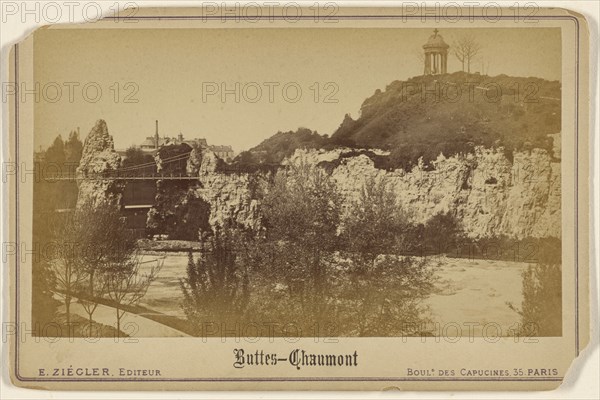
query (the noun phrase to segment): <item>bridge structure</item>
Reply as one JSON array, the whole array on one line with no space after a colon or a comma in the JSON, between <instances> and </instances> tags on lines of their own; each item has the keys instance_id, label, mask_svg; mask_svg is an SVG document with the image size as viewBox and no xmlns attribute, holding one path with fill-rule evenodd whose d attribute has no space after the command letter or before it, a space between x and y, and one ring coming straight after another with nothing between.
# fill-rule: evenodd
<instances>
[{"instance_id":1,"label":"bridge structure","mask_svg":"<svg viewBox=\"0 0 600 400\"><path fill-rule=\"evenodd\" d=\"M42 178L51 181L81 181L104 180L122 180L126 181L143 180L197 180L198 176L189 176L183 172L173 173L174 168L179 171L185 170L191 151L163 159L159 161L161 168L159 172L155 161L151 162L123 167L113 170L109 170L99 174L75 174L72 169L66 175L62 171L58 172L54 168L51 173L45 173L42 170Z\"/></svg>"}]
</instances>

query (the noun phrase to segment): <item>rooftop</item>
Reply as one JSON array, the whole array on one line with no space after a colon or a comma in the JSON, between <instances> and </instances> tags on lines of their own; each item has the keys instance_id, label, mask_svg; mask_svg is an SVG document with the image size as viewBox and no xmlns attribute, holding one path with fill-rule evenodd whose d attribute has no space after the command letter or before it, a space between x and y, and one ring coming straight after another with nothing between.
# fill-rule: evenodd
<instances>
[{"instance_id":1,"label":"rooftop","mask_svg":"<svg viewBox=\"0 0 600 400\"><path fill-rule=\"evenodd\" d=\"M427 42L423 47L424 49L439 48L444 49L448 49L449 45L445 43L445 42L442 36L437 32L440 32L436 29L435 28L434 33L434 34L430 36Z\"/></svg>"}]
</instances>

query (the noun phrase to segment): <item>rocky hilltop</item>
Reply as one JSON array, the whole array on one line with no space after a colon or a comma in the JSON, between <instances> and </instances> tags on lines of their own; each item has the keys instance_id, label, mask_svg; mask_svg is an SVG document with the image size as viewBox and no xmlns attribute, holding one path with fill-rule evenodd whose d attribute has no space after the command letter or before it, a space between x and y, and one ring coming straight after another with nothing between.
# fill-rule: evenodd
<instances>
[{"instance_id":1,"label":"rocky hilltop","mask_svg":"<svg viewBox=\"0 0 600 400\"><path fill-rule=\"evenodd\" d=\"M503 147L509 156L514 151L522 151L534 148L546 149L552 156L553 142L551 135L561 131L561 82L529 77L489 76L457 72L453 74L417 76L404 81L394 81L383 90L378 89L362 103L358 118L354 119L348 114L329 138L305 128L273 135L248 152L241 153L235 162L242 164L269 162L280 162L285 158L291 156L296 149L332 149L342 147L383 149L390 152L386 162L388 168L410 170L421 158L426 168L430 168L440 153L448 157L463 153L474 153L477 146L489 147Z\"/></svg>"},{"instance_id":2,"label":"rocky hilltop","mask_svg":"<svg viewBox=\"0 0 600 400\"><path fill-rule=\"evenodd\" d=\"M110 172L119 168L121 158L114 148L113 137L109 134L107 125L105 121L100 118L96 123L86 138L84 143L81 160L76 172L79 193L77 202L78 206L88 201L97 202L107 198L118 194L117 185L113 179L108 178Z\"/></svg>"}]
</instances>

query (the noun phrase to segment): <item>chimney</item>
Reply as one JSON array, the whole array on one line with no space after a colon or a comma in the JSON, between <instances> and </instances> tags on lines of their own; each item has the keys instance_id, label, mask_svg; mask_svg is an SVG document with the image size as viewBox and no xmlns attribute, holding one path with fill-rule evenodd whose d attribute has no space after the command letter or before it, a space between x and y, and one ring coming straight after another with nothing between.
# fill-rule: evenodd
<instances>
[{"instance_id":1,"label":"chimney","mask_svg":"<svg viewBox=\"0 0 600 400\"><path fill-rule=\"evenodd\" d=\"M156 120L156 124L155 141L155 149L158 149L159 145L159 135L158 120Z\"/></svg>"}]
</instances>

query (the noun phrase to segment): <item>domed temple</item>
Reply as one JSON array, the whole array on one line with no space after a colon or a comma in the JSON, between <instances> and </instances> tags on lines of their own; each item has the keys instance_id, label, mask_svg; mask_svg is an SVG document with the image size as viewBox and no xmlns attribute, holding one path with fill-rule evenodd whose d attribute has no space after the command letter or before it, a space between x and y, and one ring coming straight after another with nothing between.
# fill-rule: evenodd
<instances>
[{"instance_id":1,"label":"domed temple","mask_svg":"<svg viewBox=\"0 0 600 400\"><path fill-rule=\"evenodd\" d=\"M447 74L447 57L449 45L445 43L442 36L438 33L438 29L434 29L434 34L430 36L428 41L423 47L425 53L424 62L424 74L428 75Z\"/></svg>"}]
</instances>

